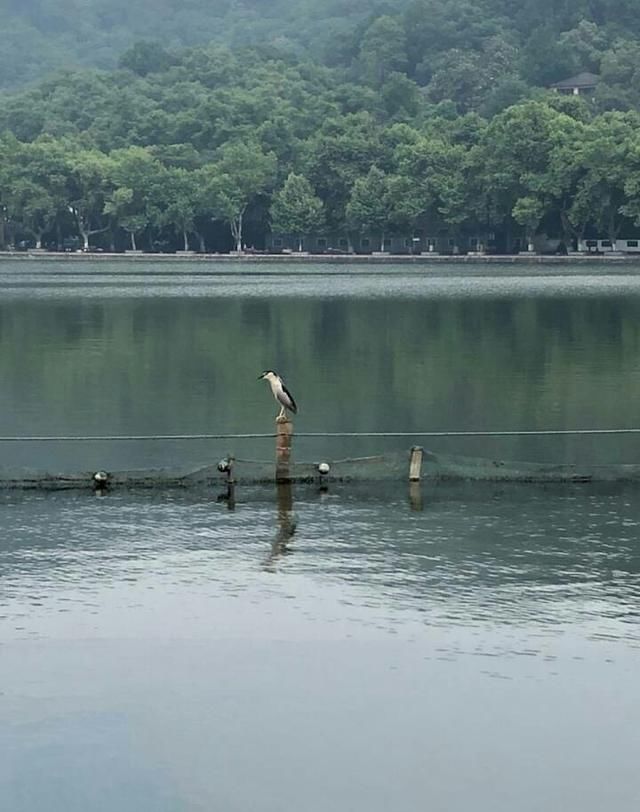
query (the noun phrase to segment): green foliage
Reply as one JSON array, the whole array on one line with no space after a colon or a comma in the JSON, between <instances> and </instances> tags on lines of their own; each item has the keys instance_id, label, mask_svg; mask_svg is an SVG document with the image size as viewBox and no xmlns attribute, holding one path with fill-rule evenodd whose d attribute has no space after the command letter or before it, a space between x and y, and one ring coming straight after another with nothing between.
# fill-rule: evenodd
<instances>
[{"instance_id":1,"label":"green foliage","mask_svg":"<svg viewBox=\"0 0 640 812\"><path fill-rule=\"evenodd\" d=\"M346 208L346 222L351 229L364 233L377 233L380 237L380 251L384 251L384 233L392 218L393 212L393 199L389 192L388 178L383 171L373 165L365 177L357 179L354 183L349 201Z\"/></svg>"},{"instance_id":2,"label":"green foliage","mask_svg":"<svg viewBox=\"0 0 640 812\"><path fill-rule=\"evenodd\" d=\"M545 212L545 208L543 202L539 199L530 195L528 195L518 199L514 205L512 212L515 221L520 224L526 227L526 233L529 244L530 243Z\"/></svg>"},{"instance_id":3,"label":"green foliage","mask_svg":"<svg viewBox=\"0 0 640 812\"><path fill-rule=\"evenodd\" d=\"M162 0L162 14L146 0L112 0L9 2L0 39L0 74L8 87L47 74L42 82L0 97L0 242L61 242L74 235L82 246L124 247L163 245L188 249L197 237L199 250L251 244L262 245L270 223L300 238L309 231L405 234L411 231L453 239L488 233L531 238L535 230L552 229L569 241L594 231L616 235L640 218L637 133L640 104L640 21L632 0L522 0L389 0L381 7L376 0L310 0L232 3L223 0L191 0L187 14L177 0ZM594 96L563 96L544 86L584 69L601 74ZM94 66L74 71L74 63Z\"/></svg>"},{"instance_id":4,"label":"green foliage","mask_svg":"<svg viewBox=\"0 0 640 812\"><path fill-rule=\"evenodd\" d=\"M294 234L299 240L299 250L302 250L302 238L306 234L318 231L324 225L324 208L322 202L315 194L312 186L305 177L291 172L288 176L283 186L275 196L271 210L272 230Z\"/></svg>"},{"instance_id":5,"label":"green foliage","mask_svg":"<svg viewBox=\"0 0 640 812\"><path fill-rule=\"evenodd\" d=\"M383 15L374 20L368 28L364 36L359 57L363 72L369 82L376 86L381 86L392 72L403 72L407 67L407 48L405 32L399 20L390 16Z\"/></svg>"},{"instance_id":6,"label":"green foliage","mask_svg":"<svg viewBox=\"0 0 640 812\"><path fill-rule=\"evenodd\" d=\"M274 153L264 153L257 143L238 142L229 144L221 150L220 158L216 165L216 173L211 184L214 210L220 218L229 223L237 251L243 250L243 222L248 206L261 194L266 192L272 184L276 173L277 163Z\"/></svg>"},{"instance_id":7,"label":"green foliage","mask_svg":"<svg viewBox=\"0 0 640 812\"><path fill-rule=\"evenodd\" d=\"M124 149L116 150L111 155L112 161L109 181L112 189L105 202L104 212L113 218L113 221L130 235L131 249L137 251L136 234L146 229L160 218L154 195L154 186L160 170L160 164L153 156L148 148L132 146Z\"/></svg>"}]
</instances>

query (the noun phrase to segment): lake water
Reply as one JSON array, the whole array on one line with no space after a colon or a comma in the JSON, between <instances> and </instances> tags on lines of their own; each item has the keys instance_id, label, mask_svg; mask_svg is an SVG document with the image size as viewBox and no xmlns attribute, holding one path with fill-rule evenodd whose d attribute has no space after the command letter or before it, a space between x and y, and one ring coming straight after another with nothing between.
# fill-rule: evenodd
<instances>
[{"instance_id":1,"label":"lake water","mask_svg":"<svg viewBox=\"0 0 640 812\"><path fill-rule=\"evenodd\" d=\"M244 488L233 512L206 493L8 496L0 502L0 780L4 808L13 812L184 812L213 810L406 811L421 809L537 812L541 809L635 812L640 801L640 708L637 685L640 662L640 502L638 490L577 487L546 490L512 485L501 491L476 484L472 487L439 487L426 494L423 511L410 510L403 490L343 488L323 494L299 486L286 510L269 489Z\"/></svg>"},{"instance_id":2,"label":"lake water","mask_svg":"<svg viewBox=\"0 0 640 812\"><path fill-rule=\"evenodd\" d=\"M629 812L639 809L640 704L636 700L640 649L640 489L634 486L423 485L418 501L401 484L238 488L232 504L214 490L0 494L0 807L15 812L192 812L299 809L308 812L508 811ZM636 427L640 381L640 276L601 265L596 276L535 269L458 268L359 270L224 269L109 265L47 266L26 261L0 264L1 435L270 432L277 409L258 374L266 366L281 370L299 402L298 431ZM211 463L228 447L211 443L3 443L3 468L60 469ZM531 438L438 440L434 450L549 461L638 462L638 443L626 438ZM300 456L393 451L412 445L411 439L300 440L295 445ZM269 456L270 441L250 451Z\"/></svg>"},{"instance_id":3,"label":"lake water","mask_svg":"<svg viewBox=\"0 0 640 812\"><path fill-rule=\"evenodd\" d=\"M296 272L286 266L164 264L5 262L0 264L0 436L43 435L257 433L272 431L276 409L266 384L256 378L265 367L281 371L298 402L297 432L575 429L637 427L640 398L640 274L634 266L596 265L592 274L554 266L467 266L346 268L342 266L304 266ZM272 441L237 442L232 449L227 442L28 445L4 446L2 466L64 471L210 463L229 451L254 458L272 458ZM431 439L425 443L432 451L544 462L638 462L640 437L542 437ZM411 437L393 440L297 440L296 453L300 460L404 450L413 444Z\"/></svg>"}]
</instances>

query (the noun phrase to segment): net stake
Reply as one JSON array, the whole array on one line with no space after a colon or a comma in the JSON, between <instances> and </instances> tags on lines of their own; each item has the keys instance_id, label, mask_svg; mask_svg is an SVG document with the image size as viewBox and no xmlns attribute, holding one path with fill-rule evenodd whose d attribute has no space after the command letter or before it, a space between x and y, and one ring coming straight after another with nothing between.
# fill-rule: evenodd
<instances>
[{"instance_id":1,"label":"net stake","mask_svg":"<svg viewBox=\"0 0 640 812\"><path fill-rule=\"evenodd\" d=\"M411 447L409 469L409 482L418 482L421 478L421 471L423 456L423 448L419 446Z\"/></svg>"},{"instance_id":2,"label":"net stake","mask_svg":"<svg viewBox=\"0 0 640 812\"><path fill-rule=\"evenodd\" d=\"M290 473L291 451L293 431L293 425L291 421L287 419L285 420L276 420L276 482L289 482L291 477Z\"/></svg>"}]
</instances>

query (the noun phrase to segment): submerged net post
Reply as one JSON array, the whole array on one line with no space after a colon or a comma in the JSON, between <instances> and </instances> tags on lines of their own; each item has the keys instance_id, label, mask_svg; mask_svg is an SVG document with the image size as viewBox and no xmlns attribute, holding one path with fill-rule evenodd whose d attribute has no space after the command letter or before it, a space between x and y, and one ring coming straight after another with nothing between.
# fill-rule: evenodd
<instances>
[{"instance_id":1,"label":"submerged net post","mask_svg":"<svg viewBox=\"0 0 640 812\"><path fill-rule=\"evenodd\" d=\"M227 457L220 460L217 466L219 472L226 475L226 491L218 497L218 501L226 501L229 510L235 510L235 484L234 473L235 457L231 454L227 454Z\"/></svg>"},{"instance_id":2,"label":"submerged net post","mask_svg":"<svg viewBox=\"0 0 640 812\"><path fill-rule=\"evenodd\" d=\"M276 420L276 482L288 482L291 478L291 451L293 431L293 424L289 419Z\"/></svg>"},{"instance_id":3,"label":"submerged net post","mask_svg":"<svg viewBox=\"0 0 640 812\"><path fill-rule=\"evenodd\" d=\"M422 487L420 481L410 481L409 486L409 503L411 511L420 512L423 510L423 506Z\"/></svg>"}]
</instances>

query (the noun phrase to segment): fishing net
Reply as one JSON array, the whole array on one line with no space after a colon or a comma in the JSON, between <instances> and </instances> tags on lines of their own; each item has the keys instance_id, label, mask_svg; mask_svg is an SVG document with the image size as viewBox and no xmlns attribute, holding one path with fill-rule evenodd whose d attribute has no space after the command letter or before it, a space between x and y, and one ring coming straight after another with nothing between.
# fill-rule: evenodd
<instances>
[{"instance_id":1,"label":"fishing net","mask_svg":"<svg viewBox=\"0 0 640 812\"><path fill-rule=\"evenodd\" d=\"M286 475L277 477L274 459L255 460L227 455L212 464L165 466L155 468L94 470L70 472L0 469L0 489L37 489L48 490L81 489L106 490L120 488L155 488L224 487L230 484L270 484L280 479L301 484L314 484L372 482L400 482L409 480L411 449L347 458L330 458L291 462ZM424 450L418 475L422 481L454 481L544 483L640 481L640 464L555 464L494 459L438 453Z\"/></svg>"}]
</instances>

